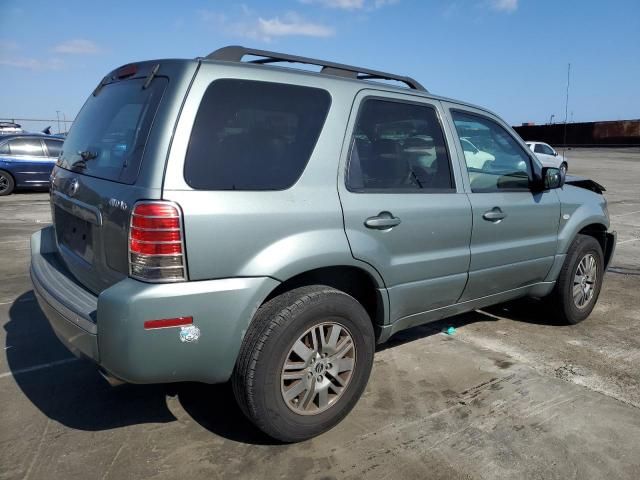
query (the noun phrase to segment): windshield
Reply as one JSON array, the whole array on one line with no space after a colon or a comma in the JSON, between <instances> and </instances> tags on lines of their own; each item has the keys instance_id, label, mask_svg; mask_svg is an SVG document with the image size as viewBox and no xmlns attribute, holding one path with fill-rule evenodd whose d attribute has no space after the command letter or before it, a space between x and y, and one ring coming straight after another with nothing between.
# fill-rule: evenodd
<instances>
[{"instance_id":1,"label":"windshield","mask_svg":"<svg viewBox=\"0 0 640 480\"><path fill-rule=\"evenodd\" d=\"M143 152L151 125L167 82L167 78L156 78L147 88L143 89L145 79L141 78L111 83L101 88L95 96L91 96L78 115L65 141L58 165L63 168L92 176L124 183L134 183L137 177Z\"/></svg>"}]
</instances>

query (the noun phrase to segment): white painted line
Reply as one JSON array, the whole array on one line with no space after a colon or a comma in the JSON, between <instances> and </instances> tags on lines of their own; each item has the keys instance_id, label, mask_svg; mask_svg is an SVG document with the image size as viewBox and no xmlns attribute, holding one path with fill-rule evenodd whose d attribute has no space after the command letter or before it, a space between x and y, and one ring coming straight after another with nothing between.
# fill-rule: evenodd
<instances>
[{"instance_id":1,"label":"white painted line","mask_svg":"<svg viewBox=\"0 0 640 480\"><path fill-rule=\"evenodd\" d=\"M5 305L15 303L19 303L32 302L36 300L33 298L24 298L22 299L16 300L14 301L0 302L0 305Z\"/></svg>"},{"instance_id":2,"label":"white painted line","mask_svg":"<svg viewBox=\"0 0 640 480\"><path fill-rule=\"evenodd\" d=\"M48 363L20 369L10 372L0 373L0 379L8 377L15 376L43 369L57 366L73 362L80 359L74 357Z\"/></svg>"},{"instance_id":3,"label":"white painted line","mask_svg":"<svg viewBox=\"0 0 640 480\"><path fill-rule=\"evenodd\" d=\"M631 239L630 239L622 241L618 241L616 245L618 245L623 244L640 240L640 238L633 238Z\"/></svg>"},{"instance_id":4,"label":"white painted line","mask_svg":"<svg viewBox=\"0 0 640 480\"><path fill-rule=\"evenodd\" d=\"M636 211L621 214L611 215L611 217L619 217L631 215L640 213L640 210Z\"/></svg>"}]
</instances>

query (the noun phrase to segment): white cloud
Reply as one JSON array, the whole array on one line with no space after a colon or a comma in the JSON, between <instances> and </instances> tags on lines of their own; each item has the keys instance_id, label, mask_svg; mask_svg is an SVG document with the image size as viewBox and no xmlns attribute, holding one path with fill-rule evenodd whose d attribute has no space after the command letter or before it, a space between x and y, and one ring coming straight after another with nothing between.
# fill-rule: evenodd
<instances>
[{"instance_id":1,"label":"white cloud","mask_svg":"<svg viewBox=\"0 0 640 480\"><path fill-rule=\"evenodd\" d=\"M328 37L335 34L333 28L320 24L307 21L296 15L288 14L282 21L278 16L268 19L258 18L256 28L258 35L268 39L272 37L285 36L298 36L321 37Z\"/></svg>"},{"instance_id":2,"label":"white cloud","mask_svg":"<svg viewBox=\"0 0 640 480\"><path fill-rule=\"evenodd\" d=\"M495 10L503 12L511 13L518 9L518 0L491 0L491 7Z\"/></svg>"},{"instance_id":3,"label":"white cloud","mask_svg":"<svg viewBox=\"0 0 640 480\"><path fill-rule=\"evenodd\" d=\"M62 67L63 63L60 59L51 59L43 60L32 58L4 58L0 60L0 65L10 67L34 70L55 70Z\"/></svg>"},{"instance_id":4,"label":"white cloud","mask_svg":"<svg viewBox=\"0 0 640 480\"><path fill-rule=\"evenodd\" d=\"M301 3L310 4L319 4L329 8L337 8L341 9L350 10L362 9L365 4L364 0L300 0Z\"/></svg>"},{"instance_id":5,"label":"white cloud","mask_svg":"<svg viewBox=\"0 0 640 480\"><path fill-rule=\"evenodd\" d=\"M9 40L0 39L0 51L4 51L5 52L18 50L18 45L16 42Z\"/></svg>"},{"instance_id":6,"label":"white cloud","mask_svg":"<svg viewBox=\"0 0 640 480\"><path fill-rule=\"evenodd\" d=\"M329 8L333 8L347 10L363 10L361 9L372 10L377 9L389 5L395 4L399 2L399 0L298 0L304 4L317 4Z\"/></svg>"},{"instance_id":7,"label":"white cloud","mask_svg":"<svg viewBox=\"0 0 640 480\"><path fill-rule=\"evenodd\" d=\"M53 51L58 53L69 54L95 54L100 52L100 50L96 44L90 40L82 39L73 39L61 43L53 47Z\"/></svg>"},{"instance_id":8,"label":"white cloud","mask_svg":"<svg viewBox=\"0 0 640 480\"><path fill-rule=\"evenodd\" d=\"M335 35L335 29L330 26L308 20L293 11L282 16L266 17L258 16L256 12L243 6L241 17L231 17L214 11L201 10L197 12L201 20L214 25L229 35L261 40L268 42L276 37L293 36L300 36L324 38Z\"/></svg>"}]
</instances>

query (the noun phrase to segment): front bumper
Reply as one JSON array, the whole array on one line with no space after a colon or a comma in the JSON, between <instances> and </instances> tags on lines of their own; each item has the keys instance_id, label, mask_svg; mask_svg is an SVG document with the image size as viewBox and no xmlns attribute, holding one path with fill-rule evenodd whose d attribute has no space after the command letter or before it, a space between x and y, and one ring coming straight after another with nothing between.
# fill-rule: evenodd
<instances>
[{"instance_id":1,"label":"front bumper","mask_svg":"<svg viewBox=\"0 0 640 480\"><path fill-rule=\"evenodd\" d=\"M150 284L126 278L95 296L76 281L58 258L52 226L33 234L31 241L32 256L31 276L37 299L58 338L76 355L90 358L113 376L132 383L158 383L184 381L196 381L218 383L227 381L232 373L243 336L256 310L267 296L279 284L276 280L266 277L236 278L169 284ZM200 332L198 340L187 342L180 336L180 327L146 330L143 326L145 320L172 318L190 315Z\"/></svg>"}]
</instances>

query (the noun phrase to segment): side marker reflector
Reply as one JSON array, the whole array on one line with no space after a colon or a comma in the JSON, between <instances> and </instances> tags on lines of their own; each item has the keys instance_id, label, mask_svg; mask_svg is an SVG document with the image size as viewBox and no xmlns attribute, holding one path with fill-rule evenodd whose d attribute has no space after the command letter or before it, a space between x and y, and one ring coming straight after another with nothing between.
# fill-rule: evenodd
<instances>
[{"instance_id":1,"label":"side marker reflector","mask_svg":"<svg viewBox=\"0 0 640 480\"><path fill-rule=\"evenodd\" d=\"M184 326L193 324L193 317L190 316L186 317L181 317L166 319L153 320L149 320L144 322L144 329L151 329L166 328Z\"/></svg>"}]
</instances>

